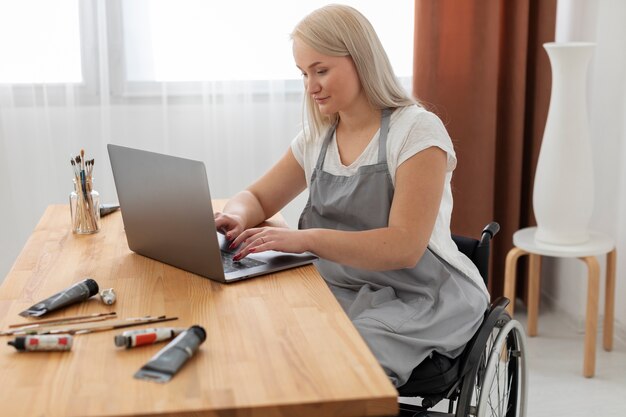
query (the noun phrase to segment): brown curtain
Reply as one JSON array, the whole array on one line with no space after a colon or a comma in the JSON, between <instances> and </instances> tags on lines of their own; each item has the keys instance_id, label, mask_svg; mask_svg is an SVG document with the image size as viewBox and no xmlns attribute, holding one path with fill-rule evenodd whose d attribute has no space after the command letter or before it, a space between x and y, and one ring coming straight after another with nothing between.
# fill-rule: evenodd
<instances>
[{"instance_id":1,"label":"brown curtain","mask_svg":"<svg viewBox=\"0 0 626 417\"><path fill-rule=\"evenodd\" d=\"M484 225L493 220L501 224L501 231L493 243L489 289L492 297L502 295L505 256L512 246L512 235L516 230L534 224L532 209L532 190L534 173L549 103L551 74L549 60L541 44L554 40L556 9L556 0L415 0L414 96L443 120L454 143L459 161L453 179L454 210L452 217L452 233L477 237Z\"/></svg>"}]
</instances>

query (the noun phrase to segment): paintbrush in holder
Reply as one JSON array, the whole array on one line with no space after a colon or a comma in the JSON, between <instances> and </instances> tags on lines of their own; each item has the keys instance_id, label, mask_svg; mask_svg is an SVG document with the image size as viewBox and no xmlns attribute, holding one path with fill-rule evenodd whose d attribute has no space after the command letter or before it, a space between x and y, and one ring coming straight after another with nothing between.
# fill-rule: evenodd
<instances>
[{"instance_id":1,"label":"paintbrush in holder","mask_svg":"<svg viewBox=\"0 0 626 417\"><path fill-rule=\"evenodd\" d=\"M82 234L89 234L99 232L100 226L99 193L93 189L93 178L92 174L94 165L94 159L86 160L84 149L81 149L80 154L70 160L74 174L74 189L70 194L70 203L72 226L73 233Z\"/></svg>"}]
</instances>

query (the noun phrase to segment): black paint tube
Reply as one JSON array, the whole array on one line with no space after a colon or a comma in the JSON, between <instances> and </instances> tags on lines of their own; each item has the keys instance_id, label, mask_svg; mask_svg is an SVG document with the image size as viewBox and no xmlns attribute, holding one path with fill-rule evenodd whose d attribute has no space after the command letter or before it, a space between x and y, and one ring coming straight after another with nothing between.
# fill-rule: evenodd
<instances>
[{"instance_id":1,"label":"black paint tube","mask_svg":"<svg viewBox=\"0 0 626 417\"><path fill-rule=\"evenodd\" d=\"M206 331L200 326L194 325L180 334L146 363L142 368L135 373L134 378L139 379L162 383L168 382L174 376L187 360L191 358L198 349L199 345L205 341L206 337Z\"/></svg>"},{"instance_id":2,"label":"black paint tube","mask_svg":"<svg viewBox=\"0 0 626 417\"><path fill-rule=\"evenodd\" d=\"M99 287L95 280L87 278L44 300L32 306L28 309L18 314L24 317L38 317L47 313L72 304L86 300L99 292Z\"/></svg>"}]
</instances>

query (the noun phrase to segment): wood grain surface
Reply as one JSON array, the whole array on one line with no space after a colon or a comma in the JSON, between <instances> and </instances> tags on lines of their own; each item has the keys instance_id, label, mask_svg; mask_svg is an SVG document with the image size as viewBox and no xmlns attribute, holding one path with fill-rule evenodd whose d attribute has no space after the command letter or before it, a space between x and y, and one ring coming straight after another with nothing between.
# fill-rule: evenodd
<instances>
[{"instance_id":1,"label":"wood grain surface","mask_svg":"<svg viewBox=\"0 0 626 417\"><path fill-rule=\"evenodd\" d=\"M397 411L397 393L363 341L312 265L230 284L221 284L138 255L129 250L124 233L121 214L117 212L102 219L101 231L93 235L75 235L70 232L69 206L57 205L48 208L0 288L0 329L7 329L8 325L28 321L18 316L19 312L86 277L96 279L101 289L115 288L118 302L108 307L96 296L84 302L44 316L51 318L115 311L120 318L154 315L178 316L180 320L152 325L157 327L202 325L207 331L207 339L170 383L160 384L133 379L133 374L166 344L164 343L130 349L116 348L112 338L122 330L115 330L75 336L71 352L18 352L6 343L13 336L2 336L4 347L0 349L0 415L12 416L347 416L394 415Z\"/></svg>"}]
</instances>

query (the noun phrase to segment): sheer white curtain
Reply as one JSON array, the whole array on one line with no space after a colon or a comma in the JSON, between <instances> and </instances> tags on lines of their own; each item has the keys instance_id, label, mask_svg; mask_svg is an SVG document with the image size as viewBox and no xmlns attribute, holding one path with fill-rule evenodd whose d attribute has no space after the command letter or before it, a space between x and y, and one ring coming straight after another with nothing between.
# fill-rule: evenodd
<instances>
[{"instance_id":1,"label":"sheer white curtain","mask_svg":"<svg viewBox=\"0 0 626 417\"><path fill-rule=\"evenodd\" d=\"M227 198L252 182L285 152L303 123L302 90L300 75L292 61L289 33L300 18L327 1L234 1L213 12L217 2L190 0L139 0L127 1L81 0L22 0L18 2L0 0L0 197L0 281L4 278L47 205L67 202L73 179L68 159L82 149L95 160L94 179L103 203L117 201L106 149L108 142L205 161L213 198ZM379 1L338 1L354 5L372 21L390 55L392 63L410 91L413 23L413 1L406 0L380 10ZM305 198L304 194L282 212L293 227ZM251 42L267 34L278 33L279 39L267 45ZM46 44L57 32L68 32L56 43ZM217 33L211 33L207 25L220 29ZM254 29L254 21L263 25ZM8 7L14 3L24 7Z\"/></svg>"}]
</instances>

